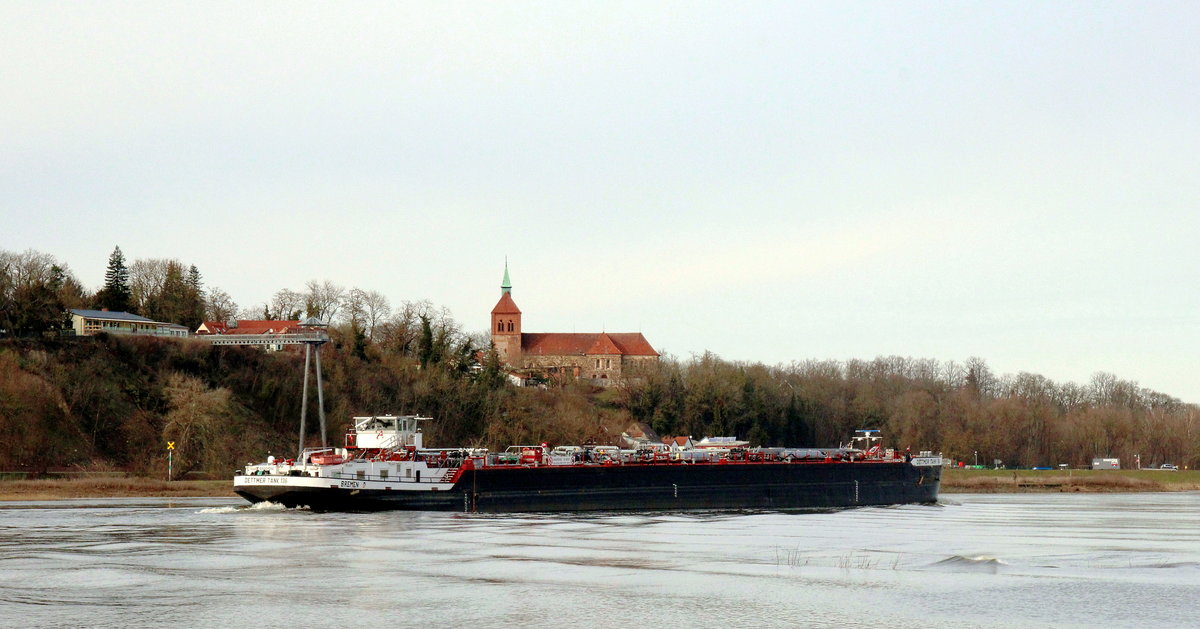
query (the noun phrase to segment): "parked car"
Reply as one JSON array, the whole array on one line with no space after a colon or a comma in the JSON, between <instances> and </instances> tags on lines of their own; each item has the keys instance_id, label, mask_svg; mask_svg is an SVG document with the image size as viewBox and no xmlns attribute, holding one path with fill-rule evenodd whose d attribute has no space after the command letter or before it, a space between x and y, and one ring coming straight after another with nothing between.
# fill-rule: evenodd
<instances>
[{"instance_id":1,"label":"parked car","mask_svg":"<svg viewBox=\"0 0 1200 629\"><path fill-rule=\"evenodd\" d=\"M1178 468L1175 464L1166 463L1161 465L1159 469L1161 470L1178 471Z\"/></svg>"}]
</instances>

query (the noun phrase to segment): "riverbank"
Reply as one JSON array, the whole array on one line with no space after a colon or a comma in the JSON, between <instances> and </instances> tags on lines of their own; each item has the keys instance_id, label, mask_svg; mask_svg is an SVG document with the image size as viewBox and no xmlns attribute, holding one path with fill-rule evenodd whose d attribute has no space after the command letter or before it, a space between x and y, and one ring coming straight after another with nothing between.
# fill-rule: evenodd
<instances>
[{"instance_id":1,"label":"riverbank","mask_svg":"<svg viewBox=\"0 0 1200 629\"><path fill-rule=\"evenodd\" d=\"M1010 493L1063 492L1094 492L1098 493L1188 491L1200 490L1200 471L1120 470L1062 470L1046 471L1024 470L979 470L949 469L944 472L941 487L941 493Z\"/></svg>"},{"instance_id":2,"label":"riverbank","mask_svg":"<svg viewBox=\"0 0 1200 629\"><path fill-rule=\"evenodd\" d=\"M1194 491L1200 490L1200 471L1121 470L1117 471L1072 470L1060 471L1006 470L974 470L950 469L943 474L941 493L1006 493L1085 492L1100 493ZM108 477L91 478L0 481L0 501L36 501L81 498L114 497L234 497L230 480L207 480L167 481L143 478Z\"/></svg>"},{"instance_id":3,"label":"riverbank","mask_svg":"<svg viewBox=\"0 0 1200 629\"><path fill-rule=\"evenodd\" d=\"M0 481L0 501L10 500L36 501L80 498L149 497L234 497L230 480L205 480L167 481L143 478L91 478Z\"/></svg>"}]
</instances>

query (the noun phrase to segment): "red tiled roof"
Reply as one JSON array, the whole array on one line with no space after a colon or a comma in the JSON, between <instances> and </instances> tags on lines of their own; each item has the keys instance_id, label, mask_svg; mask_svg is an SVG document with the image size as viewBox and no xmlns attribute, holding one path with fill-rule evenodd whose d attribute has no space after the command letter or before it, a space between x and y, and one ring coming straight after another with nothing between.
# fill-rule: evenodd
<instances>
[{"instance_id":1,"label":"red tiled roof","mask_svg":"<svg viewBox=\"0 0 1200 629\"><path fill-rule=\"evenodd\" d=\"M589 354L621 354L622 352L605 332L597 335L595 340L587 352Z\"/></svg>"},{"instance_id":2,"label":"red tiled roof","mask_svg":"<svg viewBox=\"0 0 1200 629\"><path fill-rule=\"evenodd\" d=\"M522 333L522 352L527 355L578 355L603 354L626 355L658 355L641 333Z\"/></svg>"},{"instance_id":3,"label":"red tiled roof","mask_svg":"<svg viewBox=\"0 0 1200 629\"><path fill-rule=\"evenodd\" d=\"M202 326L212 334L277 334L298 333L304 330L299 326L300 322L296 320L239 320L236 327L229 327L227 323L216 321L205 321Z\"/></svg>"},{"instance_id":4,"label":"red tiled roof","mask_svg":"<svg viewBox=\"0 0 1200 629\"><path fill-rule=\"evenodd\" d=\"M649 343L640 331L639 333L609 333L607 335L620 350L623 355L636 355L657 356L659 355Z\"/></svg>"},{"instance_id":5,"label":"red tiled roof","mask_svg":"<svg viewBox=\"0 0 1200 629\"><path fill-rule=\"evenodd\" d=\"M502 294L501 298L491 312L491 314L521 314L520 310L515 303L511 296L511 294L506 292Z\"/></svg>"},{"instance_id":6,"label":"red tiled roof","mask_svg":"<svg viewBox=\"0 0 1200 629\"><path fill-rule=\"evenodd\" d=\"M197 334L221 334L226 332L227 324L222 321L203 321L201 326L197 330ZM200 328L202 328L206 331L201 332Z\"/></svg>"}]
</instances>

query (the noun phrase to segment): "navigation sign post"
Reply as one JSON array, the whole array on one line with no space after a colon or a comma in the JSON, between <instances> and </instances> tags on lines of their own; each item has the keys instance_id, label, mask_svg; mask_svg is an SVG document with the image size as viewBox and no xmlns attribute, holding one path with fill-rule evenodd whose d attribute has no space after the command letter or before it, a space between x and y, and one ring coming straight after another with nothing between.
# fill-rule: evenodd
<instances>
[{"instance_id":1,"label":"navigation sign post","mask_svg":"<svg viewBox=\"0 0 1200 629\"><path fill-rule=\"evenodd\" d=\"M173 469L173 452L175 448L175 441L167 441L168 461L168 476L167 480L169 481L172 479Z\"/></svg>"}]
</instances>

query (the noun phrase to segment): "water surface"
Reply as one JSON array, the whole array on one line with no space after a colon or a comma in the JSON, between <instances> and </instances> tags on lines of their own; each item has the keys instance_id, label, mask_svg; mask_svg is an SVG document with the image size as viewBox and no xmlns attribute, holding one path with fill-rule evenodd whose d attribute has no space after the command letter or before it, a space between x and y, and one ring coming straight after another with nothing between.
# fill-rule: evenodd
<instances>
[{"instance_id":1,"label":"water surface","mask_svg":"<svg viewBox=\"0 0 1200 629\"><path fill-rule=\"evenodd\" d=\"M1195 604L1200 591L1200 492L1159 494L1078 494L952 495L937 506L907 506L804 513L606 514L473 515L433 513L326 514L276 508L250 508L238 499L93 499L47 502L0 502L0 627L199 627L346 626L495 627L568 623L579 627L658 626L1027 627L1031 626L1124 627L1200 626Z\"/></svg>"}]
</instances>

